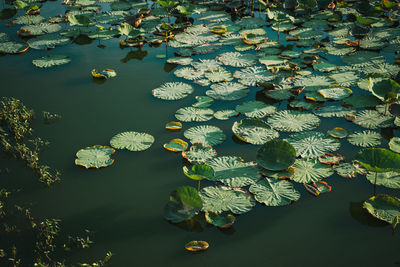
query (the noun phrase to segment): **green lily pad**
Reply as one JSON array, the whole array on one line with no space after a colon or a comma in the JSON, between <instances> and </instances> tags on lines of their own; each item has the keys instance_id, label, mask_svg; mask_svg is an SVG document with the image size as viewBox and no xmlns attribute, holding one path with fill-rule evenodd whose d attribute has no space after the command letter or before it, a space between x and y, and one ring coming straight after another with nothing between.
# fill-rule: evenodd
<instances>
[{"instance_id":1,"label":"green lily pad","mask_svg":"<svg viewBox=\"0 0 400 267\"><path fill-rule=\"evenodd\" d=\"M348 142L353 145L357 146L366 147L372 147L377 146L381 144L381 135L378 133L373 131L367 130L366 130L359 132L355 132L349 135L348 138Z\"/></svg>"},{"instance_id":2,"label":"green lily pad","mask_svg":"<svg viewBox=\"0 0 400 267\"><path fill-rule=\"evenodd\" d=\"M371 129L384 128L389 127L393 125L394 117L390 115L384 115L375 110L364 110L357 113L355 118L353 122L356 124L361 126L365 128Z\"/></svg>"},{"instance_id":3,"label":"green lily pad","mask_svg":"<svg viewBox=\"0 0 400 267\"><path fill-rule=\"evenodd\" d=\"M224 142L226 138L226 136L221 129L215 126L207 125L202 125L198 126L195 126L188 129L184 132L184 136L188 139L189 139L192 144L197 143L201 143L204 145L208 146L212 146L220 144Z\"/></svg>"},{"instance_id":4,"label":"green lily pad","mask_svg":"<svg viewBox=\"0 0 400 267\"><path fill-rule=\"evenodd\" d=\"M248 143L257 145L261 145L271 140L279 137L279 133L273 129L265 122L259 119L253 118L255 119L246 119L239 121L235 122L232 127L232 130L236 137L243 141Z\"/></svg>"},{"instance_id":5,"label":"green lily pad","mask_svg":"<svg viewBox=\"0 0 400 267\"><path fill-rule=\"evenodd\" d=\"M363 207L373 216L378 219L385 221L391 224L399 219L400 215L400 199L387 195L378 195L370 198L363 203Z\"/></svg>"},{"instance_id":6,"label":"green lily pad","mask_svg":"<svg viewBox=\"0 0 400 267\"><path fill-rule=\"evenodd\" d=\"M186 97L190 94L193 93L194 90L192 86L188 84L180 82L168 82L161 85L161 86L157 88L152 90L152 94L156 97L165 100L176 100L181 99Z\"/></svg>"},{"instance_id":7,"label":"green lily pad","mask_svg":"<svg viewBox=\"0 0 400 267\"><path fill-rule=\"evenodd\" d=\"M211 159L205 163L213 168L215 172L215 176L209 180L221 182L231 187L243 187L248 185L253 184L259 180L260 176L256 162L243 162L240 158L233 156L222 156Z\"/></svg>"},{"instance_id":8,"label":"green lily pad","mask_svg":"<svg viewBox=\"0 0 400 267\"><path fill-rule=\"evenodd\" d=\"M213 98L213 99L229 101L237 100L243 98L247 96L249 91L248 87L239 83L233 82L223 82L225 83L220 83L211 85L211 90L206 90L206 95Z\"/></svg>"},{"instance_id":9,"label":"green lily pad","mask_svg":"<svg viewBox=\"0 0 400 267\"><path fill-rule=\"evenodd\" d=\"M293 146L289 143L285 141L281 140L272 140L267 142L258 150L256 158L257 163L262 167L268 170L277 171L283 170L291 166L295 162L296 156L296 152Z\"/></svg>"},{"instance_id":10,"label":"green lily pad","mask_svg":"<svg viewBox=\"0 0 400 267\"><path fill-rule=\"evenodd\" d=\"M209 80L216 83L219 82L228 82L232 80L233 80L233 78L231 72L227 70L221 68L214 71L209 71L204 73L204 76Z\"/></svg>"},{"instance_id":11,"label":"green lily pad","mask_svg":"<svg viewBox=\"0 0 400 267\"><path fill-rule=\"evenodd\" d=\"M196 189L192 187L179 187L170 194L169 200L164 209L164 218L171 222L176 223L184 221L189 219L196 215L203 207L203 202Z\"/></svg>"},{"instance_id":12,"label":"green lily pad","mask_svg":"<svg viewBox=\"0 0 400 267\"><path fill-rule=\"evenodd\" d=\"M364 175L368 172L357 163L352 163L354 164L348 163L342 163L334 167L335 172L336 171L339 176L346 178L355 178L357 175L358 174Z\"/></svg>"},{"instance_id":13,"label":"green lily pad","mask_svg":"<svg viewBox=\"0 0 400 267\"><path fill-rule=\"evenodd\" d=\"M242 54L238 52L227 52L217 56L217 60L221 61L224 65L226 65L236 67L248 67L256 64L258 58L254 55L248 54Z\"/></svg>"},{"instance_id":14,"label":"green lily pad","mask_svg":"<svg viewBox=\"0 0 400 267\"><path fill-rule=\"evenodd\" d=\"M86 168L97 168L106 167L111 165L114 163L114 159L111 159L110 156L116 152L113 148L106 146L94 145L96 146L87 147L83 149L80 149L76 154L77 159L75 160L75 164L79 166L82 166Z\"/></svg>"},{"instance_id":15,"label":"green lily pad","mask_svg":"<svg viewBox=\"0 0 400 267\"><path fill-rule=\"evenodd\" d=\"M382 102L379 99L372 95L363 95L355 94L345 99L344 102L349 105L350 105L355 108L359 108L374 107L377 105L378 105Z\"/></svg>"},{"instance_id":16,"label":"green lily pad","mask_svg":"<svg viewBox=\"0 0 400 267\"><path fill-rule=\"evenodd\" d=\"M147 149L151 147L151 146L154 142L154 137L150 134L131 131L127 132L123 132L118 134L113 137L110 141L111 146L117 149L126 149L130 151L142 151Z\"/></svg>"},{"instance_id":17,"label":"green lily pad","mask_svg":"<svg viewBox=\"0 0 400 267\"><path fill-rule=\"evenodd\" d=\"M237 106L236 107L236 111L243 114L247 117L256 118L262 118L266 116L270 115L276 112L277 108L274 106L265 104L264 102L258 101L249 101L241 103Z\"/></svg>"},{"instance_id":18,"label":"green lily pad","mask_svg":"<svg viewBox=\"0 0 400 267\"><path fill-rule=\"evenodd\" d=\"M217 111L214 113L214 117L219 120L228 120L228 119L237 115L239 114L234 110L229 109L227 110L221 110Z\"/></svg>"},{"instance_id":19,"label":"green lily pad","mask_svg":"<svg viewBox=\"0 0 400 267\"><path fill-rule=\"evenodd\" d=\"M188 147L188 143L183 140L176 138L163 145L163 147L167 150L174 152L180 152L185 151Z\"/></svg>"},{"instance_id":20,"label":"green lily pad","mask_svg":"<svg viewBox=\"0 0 400 267\"><path fill-rule=\"evenodd\" d=\"M206 108L212 105L214 101L211 97L205 96L196 96L195 98L197 102L193 104L192 103L192 107L199 108Z\"/></svg>"},{"instance_id":21,"label":"green lily pad","mask_svg":"<svg viewBox=\"0 0 400 267\"><path fill-rule=\"evenodd\" d=\"M316 116L312 114L308 113L302 113L294 111L286 110L277 112L268 118L268 122L272 128L281 131L294 132L298 132L306 130L311 130L317 127L320 123L320 119Z\"/></svg>"},{"instance_id":22,"label":"green lily pad","mask_svg":"<svg viewBox=\"0 0 400 267\"><path fill-rule=\"evenodd\" d=\"M293 165L293 167L295 170L294 175L289 178L295 182L304 183L308 183L315 182L328 177L332 175L334 172L332 168L315 160L305 159L297 159Z\"/></svg>"},{"instance_id":23,"label":"green lily pad","mask_svg":"<svg viewBox=\"0 0 400 267\"><path fill-rule=\"evenodd\" d=\"M41 57L32 61L33 65L40 68L50 68L48 67L63 65L68 63L72 61L71 60L68 56L62 55L46 55L48 56Z\"/></svg>"},{"instance_id":24,"label":"green lily pad","mask_svg":"<svg viewBox=\"0 0 400 267\"><path fill-rule=\"evenodd\" d=\"M348 97L352 94L352 90L348 89L350 88L336 87L330 87L332 88L323 89L316 91L320 94L326 99L333 100L340 100L344 99Z\"/></svg>"},{"instance_id":25,"label":"green lily pad","mask_svg":"<svg viewBox=\"0 0 400 267\"><path fill-rule=\"evenodd\" d=\"M376 185L380 185L384 186L388 188L399 189L400 187L400 174L397 172L388 171L390 172L373 173L373 172L368 173L366 177L368 181L372 184L375 184L375 174L376 176Z\"/></svg>"},{"instance_id":26,"label":"green lily pad","mask_svg":"<svg viewBox=\"0 0 400 267\"><path fill-rule=\"evenodd\" d=\"M284 180L280 180L265 178L254 184L250 186L249 191L254 194L256 200L261 203L265 204L267 206L282 206L290 204L295 201L296 201L300 198L300 194L293 186L291 182Z\"/></svg>"},{"instance_id":27,"label":"green lily pad","mask_svg":"<svg viewBox=\"0 0 400 267\"><path fill-rule=\"evenodd\" d=\"M214 170L211 166L204 164L197 164L192 166L191 170L189 170L185 165L183 168L184 174L188 177L193 180L201 180L206 179L211 180L214 178L215 174Z\"/></svg>"},{"instance_id":28,"label":"green lily pad","mask_svg":"<svg viewBox=\"0 0 400 267\"><path fill-rule=\"evenodd\" d=\"M188 151L183 151L182 153L182 157L188 160L190 163L195 164L201 164L215 157L216 157L217 153L215 149L214 149L210 146L206 146L200 143L196 143L192 145Z\"/></svg>"},{"instance_id":29,"label":"green lily pad","mask_svg":"<svg viewBox=\"0 0 400 267\"><path fill-rule=\"evenodd\" d=\"M272 55L270 56L265 56L259 59L259 62L268 67L270 66L274 66L284 64L288 61L285 59L280 58L279 56Z\"/></svg>"},{"instance_id":30,"label":"green lily pad","mask_svg":"<svg viewBox=\"0 0 400 267\"><path fill-rule=\"evenodd\" d=\"M8 41L4 42L0 42L0 53L3 54L15 54L22 53L28 50L29 46L28 46L24 43L17 42L13 41Z\"/></svg>"},{"instance_id":31,"label":"green lily pad","mask_svg":"<svg viewBox=\"0 0 400 267\"><path fill-rule=\"evenodd\" d=\"M335 127L334 129L327 131L327 134L331 136L332 137L339 139L347 138L348 134L347 130L344 129L340 127Z\"/></svg>"},{"instance_id":32,"label":"green lily pad","mask_svg":"<svg viewBox=\"0 0 400 267\"><path fill-rule=\"evenodd\" d=\"M258 66L253 66L255 67L248 67L244 69L240 70L234 72L233 77L238 79L240 83L249 86L256 86L257 84L258 83L263 82L267 82L271 81L276 77L268 71L263 68Z\"/></svg>"},{"instance_id":33,"label":"green lily pad","mask_svg":"<svg viewBox=\"0 0 400 267\"><path fill-rule=\"evenodd\" d=\"M242 214L247 212L251 210L255 206L255 202L249 194L241 190L228 188L229 187L213 187L212 186L203 188L200 192L201 199L203 200L203 211L211 211L219 214L225 211L230 211L235 214Z\"/></svg>"},{"instance_id":34,"label":"green lily pad","mask_svg":"<svg viewBox=\"0 0 400 267\"><path fill-rule=\"evenodd\" d=\"M392 138L391 138L389 142L389 146L390 150L391 150L397 153L400 153L400 137L394 137Z\"/></svg>"},{"instance_id":35,"label":"green lily pad","mask_svg":"<svg viewBox=\"0 0 400 267\"><path fill-rule=\"evenodd\" d=\"M400 171L400 154L398 154L389 150L381 148L368 148L360 151L356 154L354 158L356 162L360 164L369 171L374 172Z\"/></svg>"},{"instance_id":36,"label":"green lily pad","mask_svg":"<svg viewBox=\"0 0 400 267\"><path fill-rule=\"evenodd\" d=\"M212 119L214 113L212 109L206 108L185 107L178 109L175 114L175 116L178 120L186 122L194 122L192 121L202 122L207 121Z\"/></svg>"},{"instance_id":37,"label":"green lily pad","mask_svg":"<svg viewBox=\"0 0 400 267\"><path fill-rule=\"evenodd\" d=\"M205 217L207 222L222 229L231 227L234 223L235 222L235 218L233 215L229 214L225 215L227 216L221 215L210 211L205 213Z\"/></svg>"},{"instance_id":38,"label":"green lily pad","mask_svg":"<svg viewBox=\"0 0 400 267\"><path fill-rule=\"evenodd\" d=\"M71 42L69 38L54 33L52 34L48 34L36 37L28 40L27 43L31 48L36 49L43 50L51 48L55 48L57 46L65 45Z\"/></svg>"},{"instance_id":39,"label":"green lily pad","mask_svg":"<svg viewBox=\"0 0 400 267\"><path fill-rule=\"evenodd\" d=\"M315 158L329 152L337 151L340 147L340 143L338 140L328 137L324 134L320 132L312 131L308 131L306 132L296 133L288 137L286 140L293 146L296 151L296 156L304 158Z\"/></svg>"}]
</instances>

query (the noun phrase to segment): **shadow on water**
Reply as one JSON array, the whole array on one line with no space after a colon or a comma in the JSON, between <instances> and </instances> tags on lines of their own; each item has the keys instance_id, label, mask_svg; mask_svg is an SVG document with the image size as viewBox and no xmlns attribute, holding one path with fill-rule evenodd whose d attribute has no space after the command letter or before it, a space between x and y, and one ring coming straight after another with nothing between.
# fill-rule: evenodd
<instances>
[{"instance_id":1,"label":"shadow on water","mask_svg":"<svg viewBox=\"0 0 400 267\"><path fill-rule=\"evenodd\" d=\"M374 227L384 227L388 226L388 223L379 220L370 215L367 210L366 210L362 207L363 203L364 202L350 202L349 205L349 211L352 218L360 223L360 224L369 226Z\"/></svg>"},{"instance_id":2,"label":"shadow on water","mask_svg":"<svg viewBox=\"0 0 400 267\"><path fill-rule=\"evenodd\" d=\"M135 59L140 61L144 59L148 54L148 52L144 50L144 52L141 48L137 48L139 49L134 51L129 51L124 58L121 59L120 62L125 63L129 62L131 60Z\"/></svg>"},{"instance_id":3,"label":"shadow on water","mask_svg":"<svg viewBox=\"0 0 400 267\"><path fill-rule=\"evenodd\" d=\"M81 34L80 35L76 37L73 41L75 44L82 45L86 45L91 44L94 40L90 38L87 35Z\"/></svg>"}]
</instances>

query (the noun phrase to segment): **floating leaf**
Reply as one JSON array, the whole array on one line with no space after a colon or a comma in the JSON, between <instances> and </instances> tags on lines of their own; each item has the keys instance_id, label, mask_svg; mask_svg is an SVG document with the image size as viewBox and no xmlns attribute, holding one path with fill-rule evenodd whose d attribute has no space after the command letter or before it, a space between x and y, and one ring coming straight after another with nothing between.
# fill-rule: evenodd
<instances>
[{"instance_id":1,"label":"floating leaf","mask_svg":"<svg viewBox=\"0 0 400 267\"><path fill-rule=\"evenodd\" d=\"M349 135L348 138L348 142L353 145L364 147L372 147L377 146L381 144L381 135L378 133L373 131L367 130L363 130L365 131L358 132L354 132L354 133Z\"/></svg>"},{"instance_id":2,"label":"floating leaf","mask_svg":"<svg viewBox=\"0 0 400 267\"><path fill-rule=\"evenodd\" d=\"M257 145L261 145L271 140L279 137L279 133L271 128L267 123L259 119L246 119L239 121L235 122L232 127L232 130L236 137L245 142Z\"/></svg>"},{"instance_id":3,"label":"floating leaf","mask_svg":"<svg viewBox=\"0 0 400 267\"><path fill-rule=\"evenodd\" d=\"M205 217L207 222L213 225L223 229L231 227L234 223L235 222L235 218L233 215L229 214L226 215L226 216L215 213L210 211L205 213Z\"/></svg>"},{"instance_id":4,"label":"floating leaf","mask_svg":"<svg viewBox=\"0 0 400 267\"><path fill-rule=\"evenodd\" d=\"M315 160L305 159L297 159L293 165L295 171L294 175L289 178L295 182L304 183L308 183L315 182L328 177L333 174L333 169Z\"/></svg>"},{"instance_id":5,"label":"floating leaf","mask_svg":"<svg viewBox=\"0 0 400 267\"><path fill-rule=\"evenodd\" d=\"M184 68L177 69L174 73L175 76L183 78L189 80L197 80L203 78L204 72L202 71L197 70L191 67L182 67Z\"/></svg>"},{"instance_id":6,"label":"floating leaf","mask_svg":"<svg viewBox=\"0 0 400 267\"><path fill-rule=\"evenodd\" d=\"M359 174L365 175L366 174L366 170L363 168L357 163L352 163L354 164L348 163L342 163L337 166L336 165L334 169L337 173L337 174L345 178L354 178L357 176L357 172Z\"/></svg>"},{"instance_id":7,"label":"floating leaf","mask_svg":"<svg viewBox=\"0 0 400 267\"><path fill-rule=\"evenodd\" d=\"M232 117L235 116L236 116L239 114L235 111L237 110L219 110L214 113L214 117L219 120L227 120Z\"/></svg>"},{"instance_id":8,"label":"floating leaf","mask_svg":"<svg viewBox=\"0 0 400 267\"><path fill-rule=\"evenodd\" d=\"M118 134L113 137L110 141L111 146L118 149L126 149L130 151L142 151L147 149L151 147L151 146L154 142L154 137L150 134L131 131L127 132L123 132Z\"/></svg>"},{"instance_id":9,"label":"floating leaf","mask_svg":"<svg viewBox=\"0 0 400 267\"><path fill-rule=\"evenodd\" d=\"M215 174L214 169L211 167L207 165L203 164L197 164L192 166L191 170L189 170L185 165L183 168L184 174L188 177L193 180L201 180L206 179L211 180L214 178Z\"/></svg>"},{"instance_id":10,"label":"floating leaf","mask_svg":"<svg viewBox=\"0 0 400 267\"><path fill-rule=\"evenodd\" d=\"M197 96L195 97L197 101L196 103L192 104L193 107L200 108L206 108L212 105L214 101L213 99L207 96Z\"/></svg>"},{"instance_id":11,"label":"floating leaf","mask_svg":"<svg viewBox=\"0 0 400 267\"><path fill-rule=\"evenodd\" d=\"M25 43L21 43L12 41L7 41L5 42L0 42L0 53L5 54L15 54L22 53L26 52L29 48Z\"/></svg>"},{"instance_id":12,"label":"floating leaf","mask_svg":"<svg viewBox=\"0 0 400 267\"><path fill-rule=\"evenodd\" d=\"M242 54L238 52L225 52L227 53L220 54L216 59L220 61L225 65L236 67L246 67L251 66L256 64L258 58L254 55L248 54Z\"/></svg>"},{"instance_id":13,"label":"floating leaf","mask_svg":"<svg viewBox=\"0 0 400 267\"><path fill-rule=\"evenodd\" d=\"M400 153L400 138L398 137L395 137L391 138L389 142L389 146L390 150L394 151L395 152Z\"/></svg>"},{"instance_id":14,"label":"floating leaf","mask_svg":"<svg viewBox=\"0 0 400 267\"><path fill-rule=\"evenodd\" d=\"M166 129L171 130L178 130L182 129L182 123L180 122L168 122L165 127Z\"/></svg>"},{"instance_id":15,"label":"floating leaf","mask_svg":"<svg viewBox=\"0 0 400 267\"><path fill-rule=\"evenodd\" d=\"M286 169L292 165L295 161L296 157L296 152L292 145L286 141L280 140L272 140L267 142L258 150L256 158L257 163L262 167L268 170L276 171L280 171Z\"/></svg>"},{"instance_id":16,"label":"floating leaf","mask_svg":"<svg viewBox=\"0 0 400 267\"><path fill-rule=\"evenodd\" d=\"M117 75L115 71L116 70L110 69L106 69L100 72L96 71L96 69L93 69L91 72L92 77L95 78L102 79L106 79L114 77L118 76Z\"/></svg>"},{"instance_id":17,"label":"floating leaf","mask_svg":"<svg viewBox=\"0 0 400 267\"><path fill-rule=\"evenodd\" d=\"M179 139L174 139L163 145L163 146L165 149L173 152L180 152L185 151L188 147L188 143L183 140Z\"/></svg>"},{"instance_id":18,"label":"floating leaf","mask_svg":"<svg viewBox=\"0 0 400 267\"><path fill-rule=\"evenodd\" d=\"M314 110L314 114L323 117L328 117L326 118L333 117L344 117L347 115L356 113L354 112L356 111L340 106L327 106L323 107L319 107Z\"/></svg>"},{"instance_id":19,"label":"floating leaf","mask_svg":"<svg viewBox=\"0 0 400 267\"><path fill-rule=\"evenodd\" d=\"M207 165L213 168L215 172L215 176L209 180L221 182L231 187L243 187L252 184L256 182L260 179L260 175L258 171L257 164L254 162L243 162L240 158L233 156L223 156L221 157L217 157L207 161Z\"/></svg>"},{"instance_id":20,"label":"floating leaf","mask_svg":"<svg viewBox=\"0 0 400 267\"><path fill-rule=\"evenodd\" d=\"M288 61L285 59L280 58L279 56L272 55L270 56L265 56L259 59L260 63L268 67L271 66L279 65L284 64Z\"/></svg>"},{"instance_id":21,"label":"floating leaf","mask_svg":"<svg viewBox=\"0 0 400 267\"><path fill-rule=\"evenodd\" d=\"M363 207L373 216L378 219L385 221L391 224L400 217L400 199L387 195L378 195L370 198L363 203Z\"/></svg>"},{"instance_id":22,"label":"floating leaf","mask_svg":"<svg viewBox=\"0 0 400 267\"><path fill-rule=\"evenodd\" d=\"M381 148L368 148L360 151L356 154L354 158L356 162L360 164L369 171L374 172L400 171L400 154L398 154L389 150Z\"/></svg>"},{"instance_id":23,"label":"floating leaf","mask_svg":"<svg viewBox=\"0 0 400 267\"><path fill-rule=\"evenodd\" d=\"M357 113L355 118L353 122L358 125L359 125L365 128L372 129L382 128L389 127L393 125L394 118L390 115L384 115L375 110L364 110Z\"/></svg>"},{"instance_id":24,"label":"floating leaf","mask_svg":"<svg viewBox=\"0 0 400 267\"><path fill-rule=\"evenodd\" d=\"M220 144L226 139L226 136L221 129L215 126L207 125L202 125L198 126L195 126L190 128L184 132L184 136L188 139L189 139L192 144L197 143L201 143L204 145L209 146L207 145L212 146Z\"/></svg>"},{"instance_id":25,"label":"floating leaf","mask_svg":"<svg viewBox=\"0 0 400 267\"><path fill-rule=\"evenodd\" d=\"M215 157L216 157L217 153L211 146L206 146L200 143L195 143L190 147L189 151L183 151L182 154L183 158L187 159L190 163L195 164L204 163L209 160Z\"/></svg>"},{"instance_id":26,"label":"floating leaf","mask_svg":"<svg viewBox=\"0 0 400 267\"><path fill-rule=\"evenodd\" d=\"M237 189L231 189L227 187L213 187L211 186L203 188L200 192L200 195L203 201L203 211L211 211L219 214L220 213L226 211L230 211L235 214L242 214L247 212L251 210L255 206L255 202L249 194Z\"/></svg>"},{"instance_id":27,"label":"floating leaf","mask_svg":"<svg viewBox=\"0 0 400 267\"><path fill-rule=\"evenodd\" d=\"M57 34L53 33L54 34L48 34L36 37L28 40L27 43L31 48L36 49L43 50L51 48L55 48L57 46L65 45L71 42L69 38L61 36Z\"/></svg>"},{"instance_id":28,"label":"floating leaf","mask_svg":"<svg viewBox=\"0 0 400 267\"><path fill-rule=\"evenodd\" d=\"M255 118L262 118L266 116L270 115L276 112L277 110L278 109L274 106L265 104L264 102L258 101L249 101L241 103L237 106L236 107L236 111L243 114L248 117Z\"/></svg>"},{"instance_id":29,"label":"floating leaf","mask_svg":"<svg viewBox=\"0 0 400 267\"><path fill-rule=\"evenodd\" d=\"M203 202L196 189L192 187L179 187L170 194L169 200L164 209L164 218L174 223L178 223L191 218L197 214L201 210L203 206Z\"/></svg>"},{"instance_id":30,"label":"floating leaf","mask_svg":"<svg viewBox=\"0 0 400 267\"><path fill-rule=\"evenodd\" d=\"M185 107L178 109L175 114L175 116L178 120L186 122L190 122L195 121L202 122L210 120L213 118L213 110L206 108Z\"/></svg>"},{"instance_id":31,"label":"floating leaf","mask_svg":"<svg viewBox=\"0 0 400 267\"><path fill-rule=\"evenodd\" d=\"M294 111L286 110L277 112L268 118L268 122L272 128L281 131L294 132L298 132L306 130L311 130L317 127L320 123L320 119L316 116L312 114L308 113L302 113Z\"/></svg>"},{"instance_id":32,"label":"floating leaf","mask_svg":"<svg viewBox=\"0 0 400 267\"><path fill-rule=\"evenodd\" d=\"M328 152L337 151L340 147L340 142L336 140L331 138L320 132L312 131L306 131L308 132L297 133L290 136L286 139L296 150L296 155L305 158L315 158Z\"/></svg>"},{"instance_id":33,"label":"floating leaf","mask_svg":"<svg viewBox=\"0 0 400 267\"><path fill-rule=\"evenodd\" d=\"M106 146L94 145L96 146L87 147L83 149L80 149L76 154L77 159L75 160L75 164L79 166L82 166L86 168L97 168L106 167L111 165L114 163L114 159L111 159L110 156L116 152L113 148Z\"/></svg>"},{"instance_id":34,"label":"floating leaf","mask_svg":"<svg viewBox=\"0 0 400 267\"><path fill-rule=\"evenodd\" d=\"M372 95L352 95L344 100L345 103L354 107L355 108L359 108L374 107L380 104L381 102L379 99Z\"/></svg>"},{"instance_id":35,"label":"floating leaf","mask_svg":"<svg viewBox=\"0 0 400 267\"><path fill-rule=\"evenodd\" d=\"M336 127L333 129L326 132L332 137L339 139L346 138L348 134L347 130L344 129L340 127Z\"/></svg>"},{"instance_id":36,"label":"floating leaf","mask_svg":"<svg viewBox=\"0 0 400 267\"><path fill-rule=\"evenodd\" d=\"M208 71L213 71L217 70L221 67L222 63L214 59L199 59L199 61L197 62L192 62L191 65L196 69L203 72Z\"/></svg>"},{"instance_id":37,"label":"floating leaf","mask_svg":"<svg viewBox=\"0 0 400 267\"><path fill-rule=\"evenodd\" d=\"M185 249L189 251L194 252L203 251L208 249L209 245L206 241L190 241L185 245Z\"/></svg>"},{"instance_id":38,"label":"floating leaf","mask_svg":"<svg viewBox=\"0 0 400 267\"><path fill-rule=\"evenodd\" d=\"M332 87L326 89L318 90L318 94L319 93L325 98L331 100L340 100L344 99L348 97L352 94L352 92L349 88L337 87Z\"/></svg>"},{"instance_id":39,"label":"floating leaf","mask_svg":"<svg viewBox=\"0 0 400 267\"><path fill-rule=\"evenodd\" d=\"M260 82L267 82L271 81L276 77L268 71L261 67L257 66L255 67L250 67L240 70L236 71L233 75L233 77L238 79L240 83L249 86L255 86Z\"/></svg>"},{"instance_id":40,"label":"floating leaf","mask_svg":"<svg viewBox=\"0 0 400 267\"><path fill-rule=\"evenodd\" d=\"M227 82L233 80L232 74L228 71L224 69L220 68L220 69L213 71L211 71L205 72L204 76L212 82Z\"/></svg>"},{"instance_id":41,"label":"floating leaf","mask_svg":"<svg viewBox=\"0 0 400 267\"><path fill-rule=\"evenodd\" d=\"M209 96L215 99L222 100L231 101L240 99L246 97L249 91L248 87L244 85L238 83L232 82L223 82L225 83L220 83L211 85L211 90L207 90L206 93Z\"/></svg>"},{"instance_id":42,"label":"floating leaf","mask_svg":"<svg viewBox=\"0 0 400 267\"><path fill-rule=\"evenodd\" d=\"M194 90L192 86L188 84L180 82L168 82L161 85L161 86L157 88L152 90L152 94L156 97L165 100L176 100L181 99L186 97L190 94L193 93Z\"/></svg>"},{"instance_id":43,"label":"floating leaf","mask_svg":"<svg viewBox=\"0 0 400 267\"><path fill-rule=\"evenodd\" d=\"M250 186L249 191L254 194L256 200L261 203L265 204L267 206L281 206L290 204L295 201L296 201L300 198L300 194L293 186L290 181L282 180L278 180L265 178L254 184Z\"/></svg>"},{"instance_id":44,"label":"floating leaf","mask_svg":"<svg viewBox=\"0 0 400 267\"><path fill-rule=\"evenodd\" d=\"M373 184L380 185L387 187L387 188L400 189L400 174L397 172L388 171L390 172L373 173L373 172L368 173L366 177L369 182ZM375 182L375 178L376 176L376 180Z\"/></svg>"}]
</instances>

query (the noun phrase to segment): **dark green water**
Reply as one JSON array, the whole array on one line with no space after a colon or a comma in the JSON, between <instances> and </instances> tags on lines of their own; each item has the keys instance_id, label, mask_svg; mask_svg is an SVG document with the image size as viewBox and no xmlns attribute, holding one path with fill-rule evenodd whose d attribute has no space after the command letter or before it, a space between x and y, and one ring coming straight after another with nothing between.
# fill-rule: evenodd
<instances>
[{"instance_id":1,"label":"dark green water","mask_svg":"<svg viewBox=\"0 0 400 267\"><path fill-rule=\"evenodd\" d=\"M99 49L96 41L87 45L72 45L56 48L50 52L69 55L73 61L69 64L44 70L35 68L30 61L47 53L33 50L21 55L0 57L1 96L10 96L20 99L39 114L33 125L36 135L50 141L52 145L42 154L42 161L62 171L62 182L50 188L44 188L36 181L37 177L18 162L1 155L0 167L8 166L11 174L0 176L5 182L23 190L11 199L17 203L32 203L32 213L38 218L58 218L62 220L63 231L72 234L87 228L94 232L93 240L95 244L90 249L72 252L66 262L87 262L102 258L108 250L113 252L111 266L241 266L245 265L264 266L395 266L400 264L400 233L392 234L390 225L380 223L361 210L360 203L372 195L374 187L363 177L359 176L355 179L345 179L335 175L326 180L334 190L317 198L310 195L299 184L295 185L302 195L298 202L284 207L266 207L258 204L251 212L237 217L235 225L229 230L222 230L199 223L190 228L186 224L175 225L163 220L163 208L171 191L182 185L196 185L183 175L181 155L164 151L162 145L173 138L184 137L182 132L174 133L164 130L164 124L174 119L174 113L178 108L193 104L195 95L204 95L205 88L197 86L194 94L183 100L169 102L156 99L151 96L151 90L168 81L182 81L164 70L165 59L157 59L155 55L164 53L165 47L154 48L146 47L142 49L147 55L141 60L133 59L125 63L120 60L136 49L120 49L116 39L102 42L107 48ZM115 163L110 167L98 170L87 170L74 165L75 153L81 148L97 144L107 145L111 137L120 132L129 130L148 132L157 139L151 148L143 152L118 151L115 156ZM225 121L214 120L201 124L211 124L221 127L227 135L227 140L216 148L219 155L238 155L249 161L255 159L257 146L236 143L232 138L231 127L236 118ZM89 72L93 69L114 68L119 76L100 85L93 82ZM210 249L204 253L194 254L187 253L182 247L190 240L205 240L210 243ZM324 131L340 126L349 130L358 128L343 119L324 119L317 130ZM41 114L43 110L62 115L62 119L48 126L41 121ZM359 150L342 139L340 152L350 159ZM211 106L215 110L235 106L239 101L228 103L217 101ZM377 192L398 196L398 192L379 187ZM58 2L51 2L47 11L53 15ZM257 89L253 87L246 100L255 99ZM201 57L211 58L222 51ZM196 124L184 123L185 129ZM285 101L279 108L286 108ZM8 27L7 32L15 30Z\"/></svg>"}]
</instances>

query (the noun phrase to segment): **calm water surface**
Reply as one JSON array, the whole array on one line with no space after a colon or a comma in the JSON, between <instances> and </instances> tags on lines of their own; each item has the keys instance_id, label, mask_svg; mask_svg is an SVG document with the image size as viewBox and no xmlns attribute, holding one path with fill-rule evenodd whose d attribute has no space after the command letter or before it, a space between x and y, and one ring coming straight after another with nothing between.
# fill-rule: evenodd
<instances>
[{"instance_id":1,"label":"calm water surface","mask_svg":"<svg viewBox=\"0 0 400 267\"><path fill-rule=\"evenodd\" d=\"M104 257L106 251L113 251L112 266L337 266L395 266L400 264L400 233L392 234L390 225L380 223L363 212L359 203L372 195L373 187L365 178L347 179L334 175L327 180L333 187L333 191L315 198L307 193L299 184L294 185L303 194L299 201L287 207L266 207L258 204L251 212L237 217L235 225L230 230L221 230L208 226L203 222L175 225L163 220L163 208L168 199L169 193L179 186L196 184L183 176L181 155L164 151L161 145L174 138L183 138L183 132L169 132L164 129L165 124L174 119L174 113L178 108L193 104L195 95L204 95L206 88L195 86L195 93L185 99L177 101L161 101L151 96L151 90L168 81L185 81L175 77L165 64L165 59L157 59L156 55L165 53L165 47L120 50L117 39L102 42L107 48L100 49L96 40L90 44L59 47L48 52L33 50L21 55L0 57L1 96L8 96L20 99L38 114L34 124L35 134L50 141L51 145L42 155L43 162L62 171L62 182L50 188L44 188L36 181L36 177L20 163L1 155L0 167L8 167L12 173L2 178L11 188L24 188L10 200L19 203L32 203L32 213L38 218L60 218L65 232L72 235L88 228L94 232L93 240L95 244L90 249L72 252L67 262L87 262ZM111 137L120 132L130 130L148 132L157 139L151 148L143 152L118 151L115 155L115 163L110 167L98 170L87 170L74 165L75 153L81 148L97 144L107 145ZM219 155L235 155L243 157L247 161L254 160L257 147L249 144L237 143L232 137L231 127L236 118L225 121L214 120L201 124L211 124L221 127L227 135L227 140L216 148ZM32 65L31 60L49 53L70 55L72 63L49 69L38 69ZM93 82L89 72L93 69L114 68L119 75L101 85ZM182 248L189 240L207 240L210 244L210 250L199 254L189 254ZM355 125L340 119L324 119L318 129L324 132L337 126L352 130L359 129ZM62 114L62 119L48 126L41 121L41 111ZM341 139L341 153L350 159L359 150ZM216 100L211 108L215 110L235 107L240 101L225 103ZM50 2L44 16L53 15L59 2ZM399 196L398 192L378 187L378 192ZM246 100L255 100L257 88L253 87ZM6 28L1 26L0 31L15 32L16 28ZM215 57L221 50L201 58ZM184 129L196 124L184 123ZM286 108L287 102L282 102L280 109Z\"/></svg>"}]
</instances>

